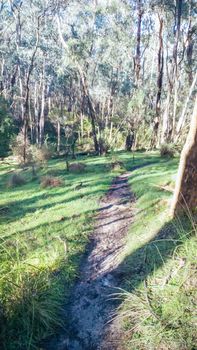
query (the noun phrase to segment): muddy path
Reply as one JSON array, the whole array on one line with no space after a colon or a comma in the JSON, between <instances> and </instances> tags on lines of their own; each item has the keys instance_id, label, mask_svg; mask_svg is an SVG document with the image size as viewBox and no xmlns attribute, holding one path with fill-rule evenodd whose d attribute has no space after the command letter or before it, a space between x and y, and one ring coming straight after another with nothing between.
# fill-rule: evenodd
<instances>
[{"instance_id":1,"label":"muddy path","mask_svg":"<svg viewBox=\"0 0 197 350\"><path fill-rule=\"evenodd\" d=\"M133 207L134 197L130 190L128 183L128 173L126 173L114 179L114 180L108 192L103 198L100 203L100 208L96 217L96 221L94 230L88 250L81 265L80 274L79 278L74 287L67 312L69 321L69 337L62 335L60 339L50 344L45 350L111 350L122 349L118 326L114 321L110 321L117 307L117 302L111 297L112 293L116 292L116 288L121 286L121 273L118 273L118 269L120 253L123 251L128 230L133 218Z\"/></svg>"}]
</instances>

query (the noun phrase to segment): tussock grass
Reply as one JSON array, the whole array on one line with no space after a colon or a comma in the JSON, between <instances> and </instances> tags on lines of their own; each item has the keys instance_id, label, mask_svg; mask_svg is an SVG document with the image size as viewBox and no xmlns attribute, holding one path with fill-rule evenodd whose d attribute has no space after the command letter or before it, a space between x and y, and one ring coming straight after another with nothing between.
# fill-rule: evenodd
<instances>
[{"instance_id":1,"label":"tussock grass","mask_svg":"<svg viewBox=\"0 0 197 350\"><path fill-rule=\"evenodd\" d=\"M56 177L48 176L46 176L41 179L41 186L42 188L51 187L59 187L64 185L62 184L64 184L62 180Z\"/></svg>"},{"instance_id":2,"label":"tussock grass","mask_svg":"<svg viewBox=\"0 0 197 350\"><path fill-rule=\"evenodd\" d=\"M79 163L75 163L69 164L69 171L73 172L74 173L79 173L84 172L84 171L86 167L86 165L82 163L78 162Z\"/></svg>"},{"instance_id":3,"label":"tussock grass","mask_svg":"<svg viewBox=\"0 0 197 350\"><path fill-rule=\"evenodd\" d=\"M17 173L15 173L11 175L10 176L8 180L7 185L8 187L12 187L21 186L25 184L26 182L24 178L25 177L23 177L19 174Z\"/></svg>"},{"instance_id":4,"label":"tussock grass","mask_svg":"<svg viewBox=\"0 0 197 350\"><path fill-rule=\"evenodd\" d=\"M182 231L179 237L178 244L173 253L160 269L155 269L151 276L147 276L142 285L132 292L126 292L124 291L118 294L124 301L120 308L118 318L124 321L124 325L126 333L129 339L128 344L128 348L143 349L167 349L171 350L186 349L194 349L197 341L196 332L196 295L197 281L194 264L196 257L197 240L196 232L191 232L192 236L188 236L188 232L185 230L185 237ZM152 246L152 255L156 253ZM154 240L152 244L158 244ZM177 231L179 234L179 229L177 226ZM175 247L178 242L174 242Z\"/></svg>"},{"instance_id":5,"label":"tussock grass","mask_svg":"<svg viewBox=\"0 0 197 350\"><path fill-rule=\"evenodd\" d=\"M174 157L176 153L176 149L174 144L170 143L163 143L160 148L160 153L161 157L167 157L172 158Z\"/></svg>"},{"instance_id":6,"label":"tussock grass","mask_svg":"<svg viewBox=\"0 0 197 350\"><path fill-rule=\"evenodd\" d=\"M34 348L36 342L42 337L50 333L56 326L62 326L61 319L61 312L63 300L63 284L59 276L53 277L51 266L41 265L34 265L30 263L22 258L27 246L17 239L9 243L5 241L1 241L1 266L0 295L2 306L1 323L1 344L6 349L29 349Z\"/></svg>"}]
</instances>

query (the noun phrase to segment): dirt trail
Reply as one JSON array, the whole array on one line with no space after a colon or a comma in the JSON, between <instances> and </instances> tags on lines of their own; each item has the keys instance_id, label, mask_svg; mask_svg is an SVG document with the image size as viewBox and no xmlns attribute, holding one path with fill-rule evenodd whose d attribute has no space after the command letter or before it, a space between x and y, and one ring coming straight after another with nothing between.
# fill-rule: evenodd
<instances>
[{"instance_id":1,"label":"dirt trail","mask_svg":"<svg viewBox=\"0 0 197 350\"><path fill-rule=\"evenodd\" d=\"M129 174L123 174L114 180L109 191L101 201L100 205L100 209L96 218L95 228L91 238L89 249L80 269L80 276L74 287L68 310L70 327L72 338L64 337L49 349L58 350L111 350L122 349L120 342L120 336L118 328L115 322L109 322L111 317L117 306L117 302L110 297L112 293L116 292L115 288L120 286L121 282L120 276L118 273L119 257L124 247L125 238L128 231L128 227L132 221L132 205L134 197L129 188L128 179Z\"/></svg>"}]
</instances>

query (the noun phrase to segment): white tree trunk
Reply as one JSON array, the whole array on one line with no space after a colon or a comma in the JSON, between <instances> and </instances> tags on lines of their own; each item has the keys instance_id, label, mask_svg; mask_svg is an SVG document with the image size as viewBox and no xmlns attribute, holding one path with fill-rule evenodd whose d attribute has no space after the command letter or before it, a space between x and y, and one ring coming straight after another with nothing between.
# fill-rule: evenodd
<instances>
[{"instance_id":1,"label":"white tree trunk","mask_svg":"<svg viewBox=\"0 0 197 350\"><path fill-rule=\"evenodd\" d=\"M186 120L187 115L186 113L189 101L191 97L193 91L195 87L197 80L197 71L196 73L193 80L192 84L190 88L189 93L185 102L181 115L177 124L176 131L175 143L176 142L177 142L180 132L184 125Z\"/></svg>"}]
</instances>

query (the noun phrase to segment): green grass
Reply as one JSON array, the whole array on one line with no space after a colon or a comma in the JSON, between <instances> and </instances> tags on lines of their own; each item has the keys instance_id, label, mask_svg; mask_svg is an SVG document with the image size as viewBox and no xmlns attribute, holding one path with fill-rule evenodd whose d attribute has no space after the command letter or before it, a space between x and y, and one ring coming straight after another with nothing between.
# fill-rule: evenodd
<instances>
[{"instance_id":1,"label":"green grass","mask_svg":"<svg viewBox=\"0 0 197 350\"><path fill-rule=\"evenodd\" d=\"M85 172L80 174L67 173L65 161L52 159L44 169L39 170L37 180L32 180L31 169L23 170L19 169L16 164L10 165L1 164L0 181L0 265L1 269L0 286L0 313L1 331L0 340L1 348L8 350L21 349L37 349L38 343L42 338L51 335L59 326L66 327L66 315L63 308L73 282L77 275L81 256L88 242L89 233L91 232L93 216L99 205L98 200L107 190L115 174L106 170L107 157L92 158L81 159L87 166ZM40 178L46 174L59 177L63 180L64 185L60 187L43 189L40 185ZM26 180L26 184L22 186L8 189L6 185L10 175L10 171L16 169ZM82 182L82 187L76 191L75 187Z\"/></svg>"},{"instance_id":2,"label":"green grass","mask_svg":"<svg viewBox=\"0 0 197 350\"><path fill-rule=\"evenodd\" d=\"M178 159L167 160L159 158L157 153L148 155L146 160L143 154L138 154L137 158L133 164L129 155L124 153L120 156L125 162L127 168L140 167L132 172L129 182L136 196L136 203L134 207L135 220L130 229L125 251L119 269L123 271L125 275L124 291L120 291L117 296L123 299L118 316L123 322L127 348L134 350L156 350L160 349L177 350L194 350L197 342L196 335L196 320L195 316L196 302L196 281L195 266L197 246L196 227L189 213L184 217L173 220L169 217L169 206L175 181ZM146 167L142 165L149 163Z\"/></svg>"},{"instance_id":3,"label":"green grass","mask_svg":"<svg viewBox=\"0 0 197 350\"><path fill-rule=\"evenodd\" d=\"M134 161L130 153L120 152L108 157L91 157L78 159L87 165L85 172L80 174L67 173L64 160L51 160L44 169L39 170L37 180L32 180L30 169L22 171L14 164L10 166L2 163L0 175L0 264L1 268L0 287L0 340L1 348L7 350L39 349L39 341L62 328L66 331L67 317L64 306L67 301L73 282L77 276L81 257L88 242L93 223L94 214L99 206L98 199L106 192L113 177L125 170L121 168L113 172L105 165L111 161L121 160L128 171L133 170L129 178L129 182L136 198L133 208L135 219L130 229L124 253L118 270L123 272L124 280L124 292L120 291L121 303L118 318L123 319L126 347L133 350L195 350L195 328L194 324L195 294L194 263L197 248L195 228L187 218L172 221L168 214L170 201L177 171L178 159L162 159L157 152L145 153L136 152ZM63 180L63 187L41 189L39 178L46 175L57 176ZM11 169L17 169L26 180L26 185L14 188L6 188ZM81 183L82 187L76 191L76 186Z\"/></svg>"}]
</instances>

